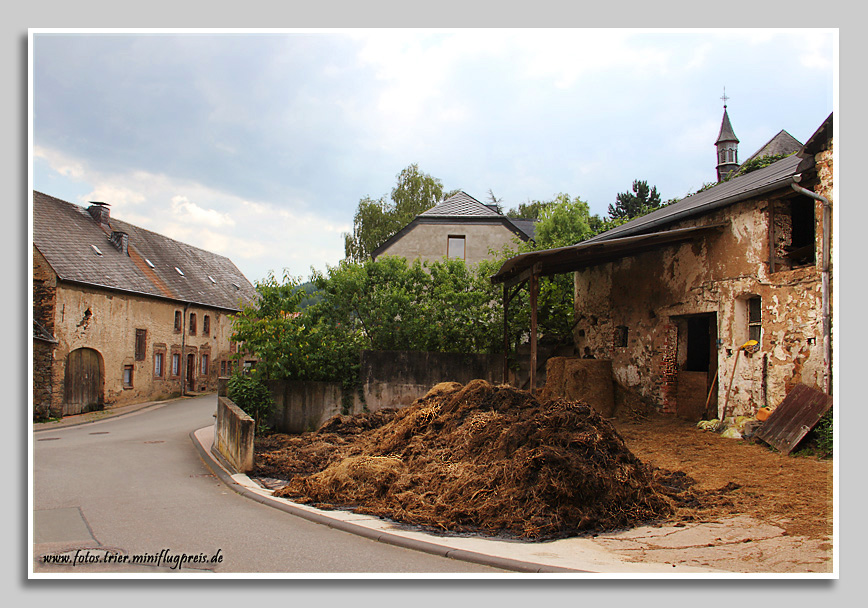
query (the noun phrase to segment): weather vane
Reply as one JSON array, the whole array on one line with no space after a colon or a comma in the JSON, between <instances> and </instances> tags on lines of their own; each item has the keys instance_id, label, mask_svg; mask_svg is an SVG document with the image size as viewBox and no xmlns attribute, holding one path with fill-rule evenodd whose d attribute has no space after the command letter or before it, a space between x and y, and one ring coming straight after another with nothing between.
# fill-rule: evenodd
<instances>
[{"instance_id":1,"label":"weather vane","mask_svg":"<svg viewBox=\"0 0 868 608\"><path fill-rule=\"evenodd\" d=\"M722 97L720 99L724 101L724 108L728 107L727 106L727 102L730 98L726 96L725 90L725 86L724 89L724 93Z\"/></svg>"}]
</instances>

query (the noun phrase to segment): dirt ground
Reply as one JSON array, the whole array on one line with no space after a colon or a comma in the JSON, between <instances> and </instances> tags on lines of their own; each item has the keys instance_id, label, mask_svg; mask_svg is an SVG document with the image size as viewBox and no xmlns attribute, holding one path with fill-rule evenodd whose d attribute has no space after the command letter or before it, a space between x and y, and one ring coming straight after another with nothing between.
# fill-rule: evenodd
<instances>
[{"instance_id":1,"label":"dirt ground","mask_svg":"<svg viewBox=\"0 0 868 608\"><path fill-rule=\"evenodd\" d=\"M679 508L677 516L694 517L699 521L712 521L728 515L741 514L781 527L791 536L803 536L814 539L826 539L832 536L833 495L833 461L814 457L784 456L771 450L766 446L746 441L725 438L715 433L697 429L693 424L672 416L656 415L642 421L612 421L628 447L640 460L658 468L684 472L696 481L693 490L711 491L723 488L732 483L738 487L724 493L731 504L711 506L698 510Z\"/></svg>"}]
</instances>

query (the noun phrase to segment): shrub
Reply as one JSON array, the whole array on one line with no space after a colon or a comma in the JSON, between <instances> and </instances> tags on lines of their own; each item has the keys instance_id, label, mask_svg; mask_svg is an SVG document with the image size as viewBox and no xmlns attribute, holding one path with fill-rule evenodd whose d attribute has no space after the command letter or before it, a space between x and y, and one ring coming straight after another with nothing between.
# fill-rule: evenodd
<instances>
[{"instance_id":1,"label":"shrub","mask_svg":"<svg viewBox=\"0 0 868 608\"><path fill-rule=\"evenodd\" d=\"M266 385L259 378L252 374L236 373L228 380L227 387L228 398L255 420L255 429L257 433L267 432L267 427L265 421L274 409L274 402Z\"/></svg>"}]
</instances>

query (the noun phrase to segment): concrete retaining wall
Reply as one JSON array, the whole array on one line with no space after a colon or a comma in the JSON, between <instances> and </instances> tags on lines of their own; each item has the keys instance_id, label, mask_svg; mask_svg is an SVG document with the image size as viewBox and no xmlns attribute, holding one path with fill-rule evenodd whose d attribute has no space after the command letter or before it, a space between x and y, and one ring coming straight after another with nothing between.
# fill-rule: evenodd
<instances>
[{"instance_id":1,"label":"concrete retaining wall","mask_svg":"<svg viewBox=\"0 0 868 608\"><path fill-rule=\"evenodd\" d=\"M354 414L364 410L373 411L388 407L405 407L426 394L431 387L441 382L452 381L464 384L474 379L483 379L495 384L502 383L502 357L498 355L477 355L404 351L363 351L361 359L361 397L357 392L348 397L347 413ZM276 405L275 411L267 422L276 432L299 433L316 430L332 416L342 413L344 400L341 384L334 382L309 382L269 381L268 386Z\"/></svg>"},{"instance_id":2,"label":"concrete retaining wall","mask_svg":"<svg viewBox=\"0 0 868 608\"><path fill-rule=\"evenodd\" d=\"M340 383L326 382L268 381L267 384L275 404L275 410L267 422L272 429L285 433L300 433L316 430L331 417L342 412L342 392ZM354 401L353 412L357 411Z\"/></svg>"},{"instance_id":3,"label":"concrete retaining wall","mask_svg":"<svg viewBox=\"0 0 868 608\"><path fill-rule=\"evenodd\" d=\"M364 399L369 411L387 407L401 407L409 405L426 394L431 387L441 382L457 382L464 384L474 379L483 379L494 384L502 384L502 355L485 355L406 351L363 351L361 361L361 377Z\"/></svg>"},{"instance_id":4,"label":"concrete retaining wall","mask_svg":"<svg viewBox=\"0 0 868 608\"><path fill-rule=\"evenodd\" d=\"M218 400L217 415L214 444L213 448L239 473L247 473L253 469L254 455L254 420L229 399L221 396Z\"/></svg>"}]
</instances>

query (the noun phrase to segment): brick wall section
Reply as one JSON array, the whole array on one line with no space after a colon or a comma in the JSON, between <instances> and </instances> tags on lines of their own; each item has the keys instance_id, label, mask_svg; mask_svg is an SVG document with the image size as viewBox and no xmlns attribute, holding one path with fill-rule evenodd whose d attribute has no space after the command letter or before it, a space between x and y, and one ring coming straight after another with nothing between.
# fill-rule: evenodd
<instances>
[{"instance_id":1,"label":"brick wall section","mask_svg":"<svg viewBox=\"0 0 868 608\"><path fill-rule=\"evenodd\" d=\"M676 398L678 386L678 333L676 324L669 323L664 326L666 336L662 358L662 398L661 411L665 413L675 413L676 409Z\"/></svg>"}]
</instances>

